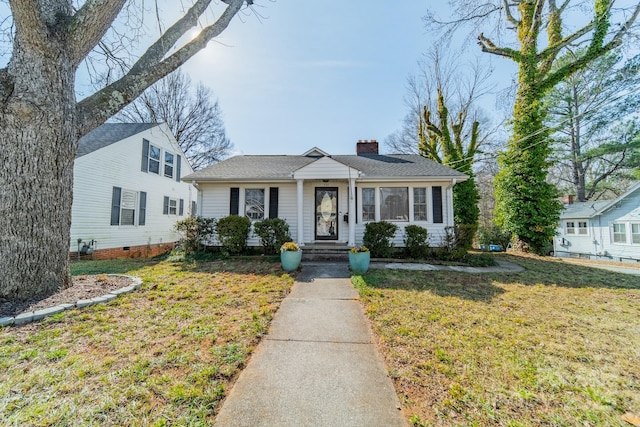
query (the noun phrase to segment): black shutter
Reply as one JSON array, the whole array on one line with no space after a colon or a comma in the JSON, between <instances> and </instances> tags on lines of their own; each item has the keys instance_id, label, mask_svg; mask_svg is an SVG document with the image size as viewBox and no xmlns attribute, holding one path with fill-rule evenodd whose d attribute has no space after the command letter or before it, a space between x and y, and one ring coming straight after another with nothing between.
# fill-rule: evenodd
<instances>
[{"instance_id":1,"label":"black shutter","mask_svg":"<svg viewBox=\"0 0 640 427\"><path fill-rule=\"evenodd\" d=\"M179 216L183 216L184 214L184 199L179 199Z\"/></svg>"},{"instance_id":2,"label":"black shutter","mask_svg":"<svg viewBox=\"0 0 640 427\"><path fill-rule=\"evenodd\" d=\"M177 155L176 166L176 181L179 182L181 181L181 156L179 155Z\"/></svg>"},{"instance_id":3,"label":"black shutter","mask_svg":"<svg viewBox=\"0 0 640 427\"><path fill-rule=\"evenodd\" d=\"M145 225L146 219L146 205L147 193L145 192L140 192L140 196L139 219L138 225L142 226Z\"/></svg>"},{"instance_id":4,"label":"black shutter","mask_svg":"<svg viewBox=\"0 0 640 427\"><path fill-rule=\"evenodd\" d=\"M442 195L442 187L438 186L436 187L432 187L433 223L443 223L443 218Z\"/></svg>"},{"instance_id":5,"label":"black shutter","mask_svg":"<svg viewBox=\"0 0 640 427\"><path fill-rule=\"evenodd\" d=\"M163 214L166 215L170 214L169 213L169 198L168 196L164 196L163 210Z\"/></svg>"},{"instance_id":6,"label":"black shutter","mask_svg":"<svg viewBox=\"0 0 640 427\"><path fill-rule=\"evenodd\" d=\"M239 188L235 187L231 187L233 188L230 188L230 215L238 215L239 211Z\"/></svg>"},{"instance_id":7,"label":"black shutter","mask_svg":"<svg viewBox=\"0 0 640 427\"><path fill-rule=\"evenodd\" d=\"M119 225L120 217L121 190L121 187L113 187L112 198L111 224L112 225Z\"/></svg>"},{"instance_id":8,"label":"black shutter","mask_svg":"<svg viewBox=\"0 0 640 427\"><path fill-rule=\"evenodd\" d=\"M355 218L355 222L357 225L358 221L358 217L357 213L359 212L358 207L358 194L357 187L354 187L355 197L355 204L356 210L353 214L353 217ZM351 214L350 215L351 217Z\"/></svg>"},{"instance_id":9,"label":"black shutter","mask_svg":"<svg viewBox=\"0 0 640 427\"><path fill-rule=\"evenodd\" d=\"M143 140L142 156L141 165L141 171L146 173L147 171L148 173L148 166L149 146L150 144L148 140L144 139Z\"/></svg>"},{"instance_id":10,"label":"black shutter","mask_svg":"<svg viewBox=\"0 0 640 427\"><path fill-rule=\"evenodd\" d=\"M278 187L270 187L269 192L269 219L277 218L278 216L279 189Z\"/></svg>"}]
</instances>

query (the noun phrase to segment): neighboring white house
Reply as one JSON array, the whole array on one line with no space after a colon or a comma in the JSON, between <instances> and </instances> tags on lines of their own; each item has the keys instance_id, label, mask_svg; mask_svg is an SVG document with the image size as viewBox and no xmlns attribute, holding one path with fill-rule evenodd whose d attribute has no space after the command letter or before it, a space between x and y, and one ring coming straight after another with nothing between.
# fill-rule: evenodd
<instances>
[{"instance_id":1,"label":"neighboring white house","mask_svg":"<svg viewBox=\"0 0 640 427\"><path fill-rule=\"evenodd\" d=\"M454 183L466 180L466 175L418 155L379 155L377 141L359 141L357 145L357 155L331 155L315 147L301 155L261 155L233 157L183 178L186 182L192 182L200 190L198 204L200 216L219 218L234 214L248 217L253 221L277 217L287 220L292 238L300 245L331 242L352 246L362 244L365 223L384 220L395 223L400 227L393 241L396 246L404 246L404 226L414 224L426 227L431 236L430 244L440 245L446 226L453 226L453 209L452 190ZM249 242L250 247L259 245L259 241L253 234Z\"/></svg>"},{"instance_id":2,"label":"neighboring white house","mask_svg":"<svg viewBox=\"0 0 640 427\"><path fill-rule=\"evenodd\" d=\"M174 229L174 223L190 215L197 191L187 182L183 182L180 178L193 172L180 147L166 124L136 123L109 123L101 126L80 139L74 167L74 198L72 208L71 241L70 253L84 252L88 249L95 249L93 255L97 258L109 258L153 255L170 249L179 238Z\"/></svg>"},{"instance_id":3,"label":"neighboring white house","mask_svg":"<svg viewBox=\"0 0 640 427\"><path fill-rule=\"evenodd\" d=\"M557 257L579 257L620 261L640 261L640 182L633 185L626 193L614 200L590 202L568 203L561 214L557 236L554 240L554 250Z\"/></svg>"}]
</instances>

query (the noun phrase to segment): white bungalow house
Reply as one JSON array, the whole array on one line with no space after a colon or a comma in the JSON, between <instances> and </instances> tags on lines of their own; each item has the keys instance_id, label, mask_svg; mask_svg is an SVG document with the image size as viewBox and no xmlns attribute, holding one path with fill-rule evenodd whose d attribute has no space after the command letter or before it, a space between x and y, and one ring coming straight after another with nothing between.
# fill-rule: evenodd
<instances>
[{"instance_id":1,"label":"white bungalow house","mask_svg":"<svg viewBox=\"0 0 640 427\"><path fill-rule=\"evenodd\" d=\"M277 217L287 220L292 238L300 245L332 243L348 246L361 245L366 223L383 220L396 223L399 227L393 242L397 247L404 246L404 227L412 223L425 227L432 236L430 243L435 246L440 243L446 226L453 226L452 186L467 179L466 175L418 155L380 155L377 141L358 141L356 155L331 155L315 147L301 155L246 155L233 157L182 178L199 188L198 216L219 218L233 214L249 217L253 221ZM248 242L250 246L259 246L259 240L253 235Z\"/></svg>"},{"instance_id":2,"label":"white bungalow house","mask_svg":"<svg viewBox=\"0 0 640 427\"><path fill-rule=\"evenodd\" d=\"M614 200L573 203L568 199L560 218L560 222L554 242L554 251L557 257L579 257L595 259L635 262L640 262L640 182L636 182L626 193Z\"/></svg>"},{"instance_id":3,"label":"white bungalow house","mask_svg":"<svg viewBox=\"0 0 640 427\"><path fill-rule=\"evenodd\" d=\"M72 208L71 241L70 251L72 256L90 253L96 258L107 258L152 256L170 249L179 238L174 229L174 223L191 215L192 203L196 201L196 191L190 183L181 181L181 177L194 173L167 124L143 123L106 123L80 139L74 166L74 198Z\"/></svg>"}]
</instances>

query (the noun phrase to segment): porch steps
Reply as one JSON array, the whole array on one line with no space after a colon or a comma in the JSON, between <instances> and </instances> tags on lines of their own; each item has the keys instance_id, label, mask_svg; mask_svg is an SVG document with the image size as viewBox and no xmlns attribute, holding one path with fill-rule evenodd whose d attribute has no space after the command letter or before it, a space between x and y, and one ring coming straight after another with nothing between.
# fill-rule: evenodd
<instances>
[{"instance_id":1,"label":"porch steps","mask_svg":"<svg viewBox=\"0 0 640 427\"><path fill-rule=\"evenodd\" d=\"M307 244L302 247L302 261L323 261L344 262L348 262L348 256L349 248L346 244L334 243L315 243L313 244Z\"/></svg>"}]
</instances>

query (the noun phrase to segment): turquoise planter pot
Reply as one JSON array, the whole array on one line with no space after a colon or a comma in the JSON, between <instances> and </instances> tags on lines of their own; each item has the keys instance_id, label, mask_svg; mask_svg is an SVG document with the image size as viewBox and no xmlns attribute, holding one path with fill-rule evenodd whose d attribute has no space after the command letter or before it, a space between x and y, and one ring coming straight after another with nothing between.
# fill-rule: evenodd
<instances>
[{"instance_id":1,"label":"turquoise planter pot","mask_svg":"<svg viewBox=\"0 0 640 427\"><path fill-rule=\"evenodd\" d=\"M367 272L369 267L370 261L370 252L363 252L355 253L349 252L349 260L350 268L354 274L363 274Z\"/></svg>"},{"instance_id":2,"label":"turquoise planter pot","mask_svg":"<svg viewBox=\"0 0 640 427\"><path fill-rule=\"evenodd\" d=\"M301 262L302 254L302 250L297 251L287 251L281 252L281 262L283 270L289 272L297 270Z\"/></svg>"}]
</instances>

